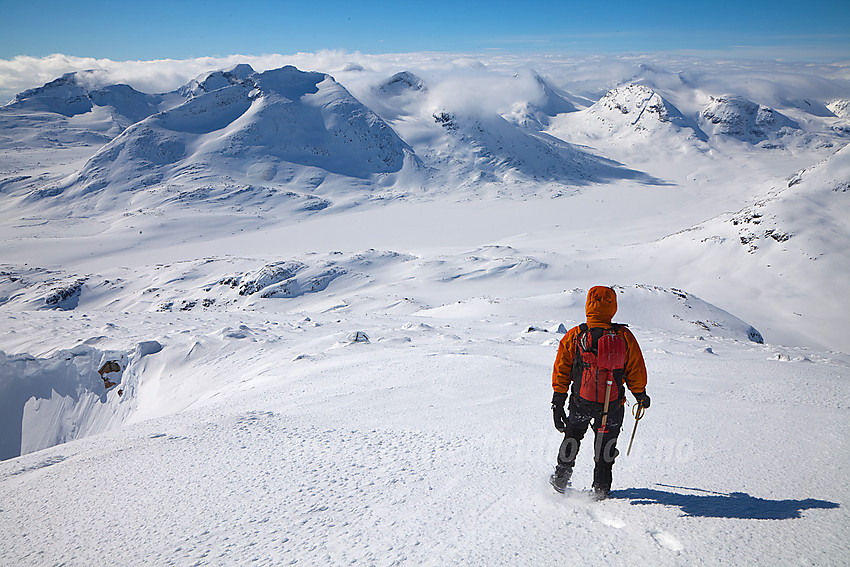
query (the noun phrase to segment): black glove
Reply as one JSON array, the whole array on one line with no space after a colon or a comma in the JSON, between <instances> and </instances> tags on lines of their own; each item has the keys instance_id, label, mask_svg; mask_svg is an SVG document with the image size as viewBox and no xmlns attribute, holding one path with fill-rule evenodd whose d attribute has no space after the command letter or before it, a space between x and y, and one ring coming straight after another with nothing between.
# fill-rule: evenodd
<instances>
[{"instance_id":1,"label":"black glove","mask_svg":"<svg viewBox=\"0 0 850 567\"><path fill-rule=\"evenodd\" d=\"M568 422L564 407L567 399L568 394L564 393L554 392L552 400L552 404L553 416L555 427L558 431L563 433L566 432Z\"/></svg>"},{"instance_id":2,"label":"black glove","mask_svg":"<svg viewBox=\"0 0 850 567\"><path fill-rule=\"evenodd\" d=\"M645 392L635 393L634 396L640 406L644 408L649 408L651 401L649 396Z\"/></svg>"}]
</instances>

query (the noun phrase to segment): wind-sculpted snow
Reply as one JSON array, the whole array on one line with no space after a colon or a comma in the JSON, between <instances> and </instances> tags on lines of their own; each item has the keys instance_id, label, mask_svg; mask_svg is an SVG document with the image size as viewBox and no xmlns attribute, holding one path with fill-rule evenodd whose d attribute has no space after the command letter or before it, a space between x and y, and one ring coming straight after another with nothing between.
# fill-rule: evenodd
<instances>
[{"instance_id":1,"label":"wind-sculpted snow","mask_svg":"<svg viewBox=\"0 0 850 567\"><path fill-rule=\"evenodd\" d=\"M700 299L685 291L645 285L615 286L623 304L615 320L634 327L659 329L690 335L723 338L745 342L763 343L764 339L759 331L752 326L727 312ZM465 318L485 317L489 314L505 313L512 309L511 305L502 303L499 299L485 296L471 298L454 303L419 311L417 315L430 317ZM545 314L545 304L581 306L587 293L586 289L572 289L558 295L526 298L522 301L525 312ZM555 334L560 324L542 328Z\"/></svg>"},{"instance_id":2,"label":"wind-sculpted snow","mask_svg":"<svg viewBox=\"0 0 850 567\"><path fill-rule=\"evenodd\" d=\"M316 266L309 266L301 262L283 261L268 264L253 272L240 276L227 276L221 279L217 284L237 288L239 296L249 296L255 294L264 299L275 298L296 298L308 293L318 293L324 291L333 280L347 273L345 269L336 265L332 262L326 262Z\"/></svg>"},{"instance_id":3,"label":"wind-sculpted snow","mask_svg":"<svg viewBox=\"0 0 850 567\"><path fill-rule=\"evenodd\" d=\"M8 355L0 350L0 411L3 433L0 437L0 459L7 459L101 432L120 425L122 415L106 403L108 395L118 400L117 392L108 393L97 371L106 361L117 361L123 370L128 365L125 353L110 351L101 351L84 344L68 350L62 350L47 358L38 358L27 355ZM120 382L120 373L109 375L111 380Z\"/></svg>"},{"instance_id":4,"label":"wind-sculpted snow","mask_svg":"<svg viewBox=\"0 0 850 567\"><path fill-rule=\"evenodd\" d=\"M243 277L239 278L226 278L220 282L230 286L238 285L238 293L241 295L250 295L260 291L267 287L292 278L300 271L302 271L306 266L299 262L288 262L284 261L266 265L254 272L247 274Z\"/></svg>"},{"instance_id":5,"label":"wind-sculpted snow","mask_svg":"<svg viewBox=\"0 0 850 567\"><path fill-rule=\"evenodd\" d=\"M75 309L88 278L84 276L76 276L70 277L58 271L27 267L19 269L6 265L0 265L0 306L15 307L23 309L48 309L71 310Z\"/></svg>"},{"instance_id":6,"label":"wind-sculpted snow","mask_svg":"<svg viewBox=\"0 0 850 567\"><path fill-rule=\"evenodd\" d=\"M499 289L508 283L520 289L546 278L551 268L544 260L524 255L508 246L485 246L460 255L425 257L389 251L370 250L355 254L304 254L285 260L261 263L247 258L215 258L160 266L135 274L122 270L81 279L54 273L38 273L44 283L29 290L37 275L6 267L5 293L15 298L0 308L11 313L26 306L86 310L107 304L110 308L147 312L217 312L246 309L279 308L326 311L368 312L376 308L426 317L482 317L515 309L509 298L486 294L489 289ZM761 334L748 323L684 291L650 286L615 286L624 297L623 322L673 332L708 335L742 341L764 342ZM555 305L581 305L586 289L575 289L558 294L521 294L526 316L544 317ZM50 288L54 297L63 288L48 287L47 282L71 281L72 299L61 305L45 300L41 289ZM455 302L434 304L432 298L441 289L466 289L470 296ZM233 273L234 266L243 266L242 273Z\"/></svg>"}]
</instances>

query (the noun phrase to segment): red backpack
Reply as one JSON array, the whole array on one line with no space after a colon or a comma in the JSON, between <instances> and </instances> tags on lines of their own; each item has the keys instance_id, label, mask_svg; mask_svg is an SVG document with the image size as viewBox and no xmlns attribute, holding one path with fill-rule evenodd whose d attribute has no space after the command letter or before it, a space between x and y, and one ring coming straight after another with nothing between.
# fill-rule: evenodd
<instances>
[{"instance_id":1,"label":"red backpack","mask_svg":"<svg viewBox=\"0 0 850 567\"><path fill-rule=\"evenodd\" d=\"M579 396L583 399L592 402L604 403L609 380L611 385L608 401L613 402L625 396L624 378L625 374L626 346L625 340L617 333L618 329L626 325L612 324L611 329L589 328L585 322L579 326L581 331L577 338L571 376L573 387L578 389Z\"/></svg>"}]
</instances>

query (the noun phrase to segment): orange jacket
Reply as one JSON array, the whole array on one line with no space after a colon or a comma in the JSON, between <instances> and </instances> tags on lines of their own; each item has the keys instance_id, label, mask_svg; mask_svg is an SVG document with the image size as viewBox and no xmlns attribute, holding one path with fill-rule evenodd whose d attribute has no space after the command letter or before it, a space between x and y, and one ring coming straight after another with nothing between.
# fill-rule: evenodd
<instances>
[{"instance_id":1,"label":"orange jacket","mask_svg":"<svg viewBox=\"0 0 850 567\"><path fill-rule=\"evenodd\" d=\"M610 328L613 317L617 310L616 292L611 288L600 286L589 289L586 305L587 323L589 327ZM647 380L647 375L644 359L637 341L629 329L625 327L620 327L617 332L624 340L626 345L625 382L631 392L640 393L645 391ZM576 326L568 331L566 335L560 340L553 371L552 384L554 392L565 393L569 392L571 377L570 377L575 350L576 340L581 332L580 327Z\"/></svg>"}]
</instances>

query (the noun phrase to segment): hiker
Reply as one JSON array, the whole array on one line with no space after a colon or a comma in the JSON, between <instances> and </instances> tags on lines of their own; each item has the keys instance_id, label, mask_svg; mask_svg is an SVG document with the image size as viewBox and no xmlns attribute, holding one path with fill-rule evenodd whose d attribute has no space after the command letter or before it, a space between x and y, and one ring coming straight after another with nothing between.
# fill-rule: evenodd
<instances>
[{"instance_id":1,"label":"hiker","mask_svg":"<svg viewBox=\"0 0 850 567\"><path fill-rule=\"evenodd\" d=\"M585 306L587 322L571 329L560 341L553 371L552 382L553 390L552 407L555 427L565 435L559 450L555 473L550 476L550 482L556 491L563 493L568 486L580 445L589 425L593 428L595 440L594 455L595 464L592 487L596 497L600 499L607 498L612 484L612 468L617 455L616 443L624 419L625 386L631 391L640 406L648 408L651 400L645 392L647 377L643 356L635 338L626 325L611 323L617 308L616 292L609 287L597 286L589 289ZM572 394L569 398L569 417L564 410L570 389Z\"/></svg>"}]
</instances>

